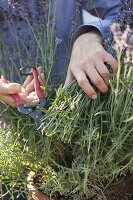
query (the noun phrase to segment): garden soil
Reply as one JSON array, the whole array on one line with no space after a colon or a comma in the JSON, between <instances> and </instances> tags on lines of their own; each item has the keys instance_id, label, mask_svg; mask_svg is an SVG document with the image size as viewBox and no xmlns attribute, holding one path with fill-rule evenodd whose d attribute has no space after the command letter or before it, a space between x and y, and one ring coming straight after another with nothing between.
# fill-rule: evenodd
<instances>
[{"instance_id":1,"label":"garden soil","mask_svg":"<svg viewBox=\"0 0 133 200\"><path fill-rule=\"evenodd\" d=\"M128 175L124 177L123 178L122 180L117 183L112 184L108 189L107 187L107 189L104 194L105 194L106 198L100 197L101 196L97 197L94 197L90 199L82 198L78 196L76 196L72 198L62 198L59 200L133 200L133 173L132 175Z\"/></svg>"},{"instance_id":2,"label":"garden soil","mask_svg":"<svg viewBox=\"0 0 133 200\"><path fill-rule=\"evenodd\" d=\"M133 174L125 176L122 180L115 184L111 184L113 185L109 187L111 188L108 188L106 192L107 200L133 200Z\"/></svg>"}]
</instances>

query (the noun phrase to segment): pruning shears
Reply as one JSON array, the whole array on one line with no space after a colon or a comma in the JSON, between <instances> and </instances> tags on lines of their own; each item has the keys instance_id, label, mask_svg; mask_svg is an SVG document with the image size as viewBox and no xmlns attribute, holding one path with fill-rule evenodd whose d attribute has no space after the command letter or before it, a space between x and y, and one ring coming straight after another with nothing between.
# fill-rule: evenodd
<instances>
[{"instance_id":1,"label":"pruning shears","mask_svg":"<svg viewBox=\"0 0 133 200\"><path fill-rule=\"evenodd\" d=\"M21 70L21 74L23 75L27 75L32 74L34 79L34 85L35 91L37 95L39 101L37 105L36 106L32 108L33 107L25 107L18 93L12 94L13 98L15 99L17 108L19 112L24 114L29 115L34 119L36 126L37 129L42 136L41 120L43 116L42 115L41 108L44 108L47 102L43 92L41 88L40 87L40 82L38 78L38 73L36 68L34 67L26 67L24 68L19 69ZM23 70L27 68L31 68L31 73L22 73ZM6 77L2 76L2 81L6 83L10 83L9 80L6 79Z\"/></svg>"}]
</instances>

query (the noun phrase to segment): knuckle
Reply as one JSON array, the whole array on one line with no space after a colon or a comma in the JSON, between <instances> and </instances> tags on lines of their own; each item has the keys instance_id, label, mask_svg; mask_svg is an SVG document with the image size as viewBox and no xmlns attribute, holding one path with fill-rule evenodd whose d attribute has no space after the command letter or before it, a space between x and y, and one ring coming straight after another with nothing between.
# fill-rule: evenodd
<instances>
[{"instance_id":1,"label":"knuckle","mask_svg":"<svg viewBox=\"0 0 133 200\"><path fill-rule=\"evenodd\" d=\"M102 79L99 78L99 79L94 80L93 83L97 86L101 85L103 83Z\"/></svg>"},{"instance_id":2,"label":"knuckle","mask_svg":"<svg viewBox=\"0 0 133 200\"><path fill-rule=\"evenodd\" d=\"M85 64L88 63L86 64L90 63L88 64L94 64L96 60L97 57L98 59L101 58L101 60L104 56L104 52L100 50L96 50L98 51L94 51L96 52L88 56L85 62Z\"/></svg>"},{"instance_id":3,"label":"knuckle","mask_svg":"<svg viewBox=\"0 0 133 200\"><path fill-rule=\"evenodd\" d=\"M84 66L88 66L88 64L90 64L92 62L93 58L89 56L90 57L86 57L88 58L84 61Z\"/></svg>"},{"instance_id":4,"label":"knuckle","mask_svg":"<svg viewBox=\"0 0 133 200\"><path fill-rule=\"evenodd\" d=\"M105 55L105 50L104 49L100 49L95 52L95 56L103 58Z\"/></svg>"},{"instance_id":5,"label":"knuckle","mask_svg":"<svg viewBox=\"0 0 133 200\"><path fill-rule=\"evenodd\" d=\"M95 55L99 57L103 56L103 51L99 50L97 50L95 54Z\"/></svg>"},{"instance_id":6,"label":"knuckle","mask_svg":"<svg viewBox=\"0 0 133 200\"><path fill-rule=\"evenodd\" d=\"M73 71L71 72L74 73L75 73L75 70L83 68L83 62L81 61L75 64L74 62L74 64L70 64L68 70L69 68L69 72Z\"/></svg>"},{"instance_id":7,"label":"knuckle","mask_svg":"<svg viewBox=\"0 0 133 200\"><path fill-rule=\"evenodd\" d=\"M104 57L104 61L107 62L107 60L109 65L111 63L109 62L110 60L109 56L105 54Z\"/></svg>"},{"instance_id":8,"label":"knuckle","mask_svg":"<svg viewBox=\"0 0 133 200\"><path fill-rule=\"evenodd\" d=\"M86 79L80 79L78 80L78 84L81 88L82 87L86 84Z\"/></svg>"},{"instance_id":9,"label":"knuckle","mask_svg":"<svg viewBox=\"0 0 133 200\"><path fill-rule=\"evenodd\" d=\"M80 60L79 64L78 65L78 66L82 66L86 63L85 62L84 60Z\"/></svg>"},{"instance_id":10,"label":"knuckle","mask_svg":"<svg viewBox=\"0 0 133 200\"><path fill-rule=\"evenodd\" d=\"M93 54L92 56L88 56L85 61L85 63L84 61L85 65L92 64L95 58L94 59L95 56Z\"/></svg>"},{"instance_id":11,"label":"knuckle","mask_svg":"<svg viewBox=\"0 0 133 200\"><path fill-rule=\"evenodd\" d=\"M83 69L86 64L86 61L85 60L81 60L77 65L77 66L79 69Z\"/></svg>"}]
</instances>

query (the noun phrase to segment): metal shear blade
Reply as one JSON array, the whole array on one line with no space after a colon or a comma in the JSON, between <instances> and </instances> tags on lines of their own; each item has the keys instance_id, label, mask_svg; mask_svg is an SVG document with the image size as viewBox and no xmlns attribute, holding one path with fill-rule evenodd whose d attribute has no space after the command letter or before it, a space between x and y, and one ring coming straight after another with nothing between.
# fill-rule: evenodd
<instances>
[{"instance_id":1,"label":"metal shear blade","mask_svg":"<svg viewBox=\"0 0 133 200\"><path fill-rule=\"evenodd\" d=\"M42 132L41 125L41 121L43 117L43 116L40 110L35 110L35 111L30 113L29 115L34 119L36 126L37 130L40 132Z\"/></svg>"}]
</instances>

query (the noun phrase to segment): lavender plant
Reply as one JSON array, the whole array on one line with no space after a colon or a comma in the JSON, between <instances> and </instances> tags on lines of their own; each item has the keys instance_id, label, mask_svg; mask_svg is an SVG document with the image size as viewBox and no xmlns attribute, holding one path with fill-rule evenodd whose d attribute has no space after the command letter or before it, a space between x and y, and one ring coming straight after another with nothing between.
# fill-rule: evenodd
<instances>
[{"instance_id":1,"label":"lavender plant","mask_svg":"<svg viewBox=\"0 0 133 200\"><path fill-rule=\"evenodd\" d=\"M75 81L69 88L64 90L61 86L56 94L56 98L49 109L45 111L43 122L42 124L44 137L46 137L46 143L43 148L43 158L44 162L42 170L42 177L44 177L44 181L38 182L37 187L45 193L53 194L55 195L58 193L68 196L73 194L78 193L81 200L85 194L87 199L95 195L103 195L104 200L104 191L111 182L128 172L132 172L133 166L132 148L131 148L133 140L132 138L133 128L133 93L132 89L133 81L133 70L132 65L133 61L132 40L133 32L128 25L126 29L123 33L118 25L114 24L111 28L114 35L115 42L115 46L117 50L118 67L118 71L116 75L110 74L110 89L107 95L99 94L98 100L94 101L87 98L85 94L80 89ZM69 159L64 159L67 151L69 154ZM57 142L61 144L61 146L56 146ZM62 153L65 155L62 157Z\"/></svg>"}]
</instances>

